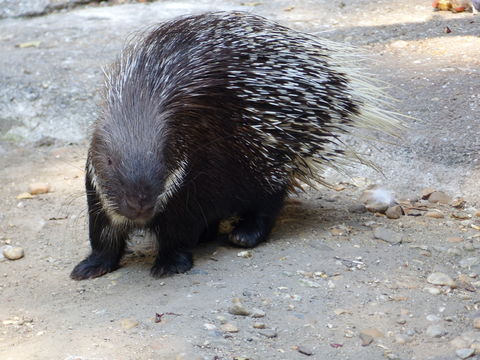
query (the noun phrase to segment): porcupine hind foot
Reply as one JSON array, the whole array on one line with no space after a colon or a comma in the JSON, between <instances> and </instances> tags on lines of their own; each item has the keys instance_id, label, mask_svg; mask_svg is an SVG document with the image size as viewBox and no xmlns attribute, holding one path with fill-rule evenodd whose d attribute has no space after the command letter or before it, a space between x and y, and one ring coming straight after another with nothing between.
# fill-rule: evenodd
<instances>
[{"instance_id":1,"label":"porcupine hind foot","mask_svg":"<svg viewBox=\"0 0 480 360\"><path fill-rule=\"evenodd\" d=\"M249 212L243 215L241 219L229 235L229 241L233 244L242 247L250 248L254 247L267 238L271 231L275 223L275 221L282 206L285 195L285 191L280 192L263 199L257 207L257 210Z\"/></svg>"},{"instance_id":2,"label":"porcupine hind foot","mask_svg":"<svg viewBox=\"0 0 480 360\"><path fill-rule=\"evenodd\" d=\"M161 254L161 253L156 257L155 263L151 269L151 275L156 278L163 277L161 276L167 275L186 272L192 268L193 264L193 259L192 254L188 252L178 251L172 251L167 253Z\"/></svg>"}]
</instances>

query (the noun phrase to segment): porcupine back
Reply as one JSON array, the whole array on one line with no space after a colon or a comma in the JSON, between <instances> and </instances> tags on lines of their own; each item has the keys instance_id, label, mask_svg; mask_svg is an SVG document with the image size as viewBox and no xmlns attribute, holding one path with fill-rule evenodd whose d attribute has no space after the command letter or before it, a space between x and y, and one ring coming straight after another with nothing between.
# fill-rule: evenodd
<instances>
[{"instance_id":1,"label":"porcupine back","mask_svg":"<svg viewBox=\"0 0 480 360\"><path fill-rule=\"evenodd\" d=\"M389 133L394 133L400 124L389 111L378 109L385 99L380 90L369 82L357 67L359 59L347 47L292 30L257 16L239 12L231 13L219 12L186 17L163 23L145 38L131 44L107 74L106 101L104 121L122 122L121 127L117 124L111 129L130 128L131 139L142 137L145 144L163 139L167 169L178 168L180 162L193 159L198 152L235 157L268 191L291 185L297 180L307 183L324 183L320 175L325 165L341 170L346 162L363 160L342 143L338 136L357 127L365 127Z\"/></svg>"}]
</instances>

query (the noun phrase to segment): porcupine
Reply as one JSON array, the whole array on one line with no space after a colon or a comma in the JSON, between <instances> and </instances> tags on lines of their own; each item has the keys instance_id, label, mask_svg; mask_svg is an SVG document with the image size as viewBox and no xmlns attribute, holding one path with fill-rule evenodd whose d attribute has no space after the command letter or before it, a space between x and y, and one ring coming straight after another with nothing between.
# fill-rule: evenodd
<instances>
[{"instance_id":1,"label":"porcupine","mask_svg":"<svg viewBox=\"0 0 480 360\"><path fill-rule=\"evenodd\" d=\"M349 132L356 127L368 127L390 133L397 127L399 121L387 110L376 109L386 97L354 67L355 56L345 55L345 47L280 25L258 16L240 12L217 12L179 18L163 23L127 46L121 55L106 72L103 105L94 127L86 164L86 188L89 213L89 234L92 251L70 274L73 279L93 278L118 269L129 234L136 229L146 229L158 239L158 253L151 271L154 277L188 271L193 265L191 250L201 239L214 237L220 220L237 215L240 219L228 237L234 245L252 247L265 240L270 233L287 194L298 183L323 183L320 170L325 166L342 167L343 161L354 157L338 138L340 134Z\"/></svg>"}]
</instances>

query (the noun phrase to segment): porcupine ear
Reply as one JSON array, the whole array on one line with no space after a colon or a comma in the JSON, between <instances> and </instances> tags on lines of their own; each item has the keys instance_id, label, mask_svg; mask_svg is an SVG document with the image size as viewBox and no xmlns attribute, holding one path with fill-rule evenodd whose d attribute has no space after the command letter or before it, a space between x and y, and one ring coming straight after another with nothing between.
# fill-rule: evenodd
<instances>
[{"instance_id":1,"label":"porcupine ear","mask_svg":"<svg viewBox=\"0 0 480 360\"><path fill-rule=\"evenodd\" d=\"M406 127L404 122L408 117L397 112L394 106L395 99L387 95L388 85L366 71L369 55L358 48L324 39L320 39L312 35L306 35L313 43L329 50L331 58L329 62L333 69L347 79L349 95L353 102L359 104L358 110L350 113L348 121L335 124L336 131L341 136L335 136L330 143L323 144L325 149L319 158L314 157L303 159L303 164L299 165L300 171L295 173L292 187L303 190L299 183L303 183L315 188L321 185L331 188L334 186L322 177L328 167L348 177L352 177L349 170L353 165L359 164L368 166L380 172L382 171L375 163L367 159L365 155L351 148L342 138L345 134L353 134L356 139L368 141L373 139L372 132L385 134L392 138L399 139Z\"/></svg>"}]
</instances>

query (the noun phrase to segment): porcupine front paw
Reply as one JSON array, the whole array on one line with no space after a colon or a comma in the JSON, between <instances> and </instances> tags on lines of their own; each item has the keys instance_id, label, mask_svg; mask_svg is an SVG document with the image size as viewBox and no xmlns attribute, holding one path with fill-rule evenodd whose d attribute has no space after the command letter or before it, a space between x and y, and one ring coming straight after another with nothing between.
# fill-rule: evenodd
<instances>
[{"instance_id":1,"label":"porcupine front paw","mask_svg":"<svg viewBox=\"0 0 480 360\"><path fill-rule=\"evenodd\" d=\"M72 272L71 271L70 277L75 280L82 280L86 279L99 277L105 274L116 270L119 266L117 261L108 260L97 255L91 255L76 265Z\"/></svg>"},{"instance_id":2,"label":"porcupine front paw","mask_svg":"<svg viewBox=\"0 0 480 360\"><path fill-rule=\"evenodd\" d=\"M187 252L176 251L171 253L163 255L160 255L156 258L155 263L151 270L151 275L156 278L163 277L161 276L167 275L186 272L192 268L193 264L193 258L191 253Z\"/></svg>"},{"instance_id":3,"label":"porcupine front paw","mask_svg":"<svg viewBox=\"0 0 480 360\"><path fill-rule=\"evenodd\" d=\"M233 244L241 247L250 248L254 247L266 239L267 233L263 228L256 223L254 219L250 219L246 218L248 219L243 219L236 225L234 229L229 235L229 241Z\"/></svg>"}]
</instances>

